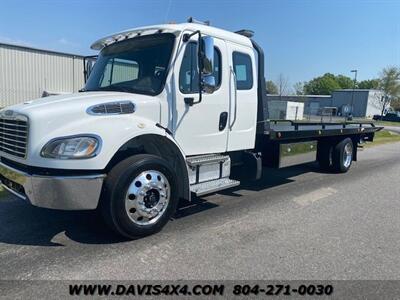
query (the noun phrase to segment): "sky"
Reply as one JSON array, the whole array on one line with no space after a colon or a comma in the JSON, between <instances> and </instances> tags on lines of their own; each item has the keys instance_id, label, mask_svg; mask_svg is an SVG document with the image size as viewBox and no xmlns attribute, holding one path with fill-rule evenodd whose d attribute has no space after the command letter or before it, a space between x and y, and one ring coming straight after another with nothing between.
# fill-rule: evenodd
<instances>
[{"instance_id":1,"label":"sky","mask_svg":"<svg viewBox=\"0 0 400 300\"><path fill-rule=\"evenodd\" d=\"M400 66L400 0L278 0L274 1L270 0L204 0L200 1L180 0L129 0L96 0L0 0L0 42L21 44L41 48L86 55L95 54L90 48L91 43L103 36L129 28L171 22L185 22L190 15L199 20L209 20L211 25L228 30L250 29L255 32L255 40L263 47L266 57L266 79L275 81L281 74L288 79L290 85L300 81L307 81L326 72L353 76L350 70L357 69L359 80L369 79L377 77L383 68L389 66Z\"/></svg>"}]
</instances>

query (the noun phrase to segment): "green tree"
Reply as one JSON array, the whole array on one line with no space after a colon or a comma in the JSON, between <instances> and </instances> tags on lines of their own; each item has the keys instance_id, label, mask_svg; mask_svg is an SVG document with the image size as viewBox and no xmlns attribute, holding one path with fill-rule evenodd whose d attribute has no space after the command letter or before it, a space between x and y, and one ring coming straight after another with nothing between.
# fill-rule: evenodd
<instances>
[{"instance_id":1,"label":"green tree","mask_svg":"<svg viewBox=\"0 0 400 300\"><path fill-rule=\"evenodd\" d=\"M380 82L379 79L372 79L368 80L364 80L357 83L357 88L360 89L379 89Z\"/></svg>"},{"instance_id":2,"label":"green tree","mask_svg":"<svg viewBox=\"0 0 400 300\"><path fill-rule=\"evenodd\" d=\"M394 110L399 111L400 111L400 100L395 100L391 102L391 106Z\"/></svg>"},{"instance_id":3,"label":"green tree","mask_svg":"<svg viewBox=\"0 0 400 300\"><path fill-rule=\"evenodd\" d=\"M278 88L274 82L270 80L266 81L266 89L268 94L274 94L274 95L278 94Z\"/></svg>"},{"instance_id":4,"label":"green tree","mask_svg":"<svg viewBox=\"0 0 400 300\"><path fill-rule=\"evenodd\" d=\"M334 90L341 89L350 89L354 87L354 81L349 77L343 75L339 75L335 76L334 74L329 73L325 73L323 76L317 77L309 81L304 84L304 91L306 94L319 95L317 94L326 95L330 95Z\"/></svg>"},{"instance_id":5,"label":"green tree","mask_svg":"<svg viewBox=\"0 0 400 300\"><path fill-rule=\"evenodd\" d=\"M304 84L304 91L306 94L317 95L330 95L333 91L342 88L336 79L336 78L333 74L329 73L325 73L323 76L317 77L309 81Z\"/></svg>"},{"instance_id":6,"label":"green tree","mask_svg":"<svg viewBox=\"0 0 400 300\"><path fill-rule=\"evenodd\" d=\"M336 78L335 79L339 85L341 89L349 89L354 88L354 80L353 80L349 77L342 75L338 75L334 77Z\"/></svg>"},{"instance_id":7,"label":"green tree","mask_svg":"<svg viewBox=\"0 0 400 300\"><path fill-rule=\"evenodd\" d=\"M381 100L381 113L383 114L387 107L391 102L396 103L400 100L400 68L395 67L391 66L393 67L388 67L383 69L380 76L380 83L379 88L383 91L384 95Z\"/></svg>"}]
</instances>

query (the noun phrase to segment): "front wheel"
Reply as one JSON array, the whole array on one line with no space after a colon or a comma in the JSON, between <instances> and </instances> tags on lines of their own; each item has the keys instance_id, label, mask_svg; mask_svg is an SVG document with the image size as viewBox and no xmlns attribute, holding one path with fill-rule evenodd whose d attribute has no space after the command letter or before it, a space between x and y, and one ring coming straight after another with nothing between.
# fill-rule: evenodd
<instances>
[{"instance_id":1,"label":"front wheel","mask_svg":"<svg viewBox=\"0 0 400 300\"><path fill-rule=\"evenodd\" d=\"M108 175L106 180L100 205L103 216L108 225L115 231L124 236L132 239L149 235L158 232L165 225L175 212L178 203L177 186L177 179L175 173L166 161L159 157L153 155L141 154L126 159L117 164Z\"/></svg>"}]
</instances>

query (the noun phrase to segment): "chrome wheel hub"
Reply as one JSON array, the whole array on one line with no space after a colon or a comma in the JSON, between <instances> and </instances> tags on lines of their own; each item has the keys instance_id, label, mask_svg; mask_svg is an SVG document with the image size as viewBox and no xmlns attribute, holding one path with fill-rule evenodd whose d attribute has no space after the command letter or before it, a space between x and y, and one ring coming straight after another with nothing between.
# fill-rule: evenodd
<instances>
[{"instance_id":1,"label":"chrome wheel hub","mask_svg":"<svg viewBox=\"0 0 400 300\"><path fill-rule=\"evenodd\" d=\"M352 145L349 143L348 142L345 146L344 150L343 161L343 165L347 168L351 165L353 152Z\"/></svg>"},{"instance_id":2,"label":"chrome wheel hub","mask_svg":"<svg viewBox=\"0 0 400 300\"><path fill-rule=\"evenodd\" d=\"M146 225L155 223L166 211L170 197L170 185L165 175L158 171L152 170L145 171L138 175L131 183L126 194L125 203L126 212L131 220L138 225Z\"/></svg>"}]
</instances>

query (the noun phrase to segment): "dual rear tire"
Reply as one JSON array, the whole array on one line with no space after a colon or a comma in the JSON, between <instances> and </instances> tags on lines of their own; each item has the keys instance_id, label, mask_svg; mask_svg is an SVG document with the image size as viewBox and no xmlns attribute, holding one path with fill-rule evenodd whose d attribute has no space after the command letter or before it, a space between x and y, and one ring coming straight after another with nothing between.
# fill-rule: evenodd
<instances>
[{"instance_id":1,"label":"dual rear tire","mask_svg":"<svg viewBox=\"0 0 400 300\"><path fill-rule=\"evenodd\" d=\"M347 172L350 168L352 164L354 157L354 146L353 142L351 138L346 138L333 145L331 142L321 142L319 146L318 153L318 161L322 169L329 172L342 173Z\"/></svg>"}]
</instances>

